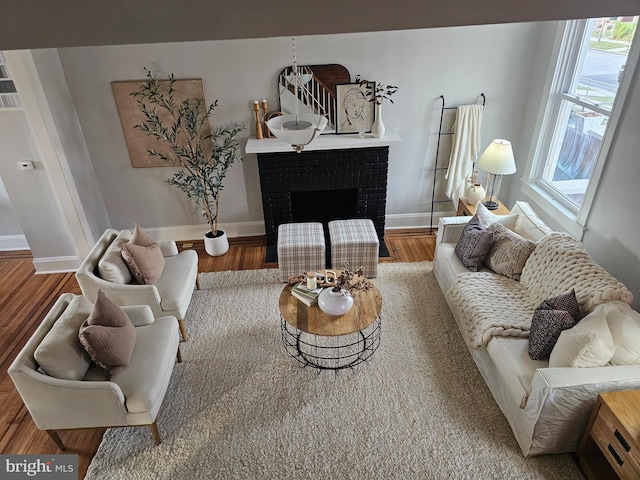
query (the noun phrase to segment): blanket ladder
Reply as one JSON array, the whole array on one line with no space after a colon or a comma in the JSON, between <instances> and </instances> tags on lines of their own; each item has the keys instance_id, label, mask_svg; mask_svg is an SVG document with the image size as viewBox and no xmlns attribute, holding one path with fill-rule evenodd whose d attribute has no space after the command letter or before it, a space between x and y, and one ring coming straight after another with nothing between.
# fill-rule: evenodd
<instances>
[{"instance_id":1,"label":"blanket ladder","mask_svg":"<svg viewBox=\"0 0 640 480\"><path fill-rule=\"evenodd\" d=\"M445 110L457 110L458 106L445 106L445 97L441 95L438 97L441 99L442 103L439 128L436 155L434 165L432 195L430 217L430 234L433 234L434 229L433 220L434 206L438 203L446 203L450 201L450 199L436 200L436 188L438 183L437 180L439 175L441 176L448 170L449 164L443 166L439 166L441 143L442 136L449 136L454 134L453 130L449 129L443 132L443 123ZM479 95L482 99L482 105L486 105L486 98L484 92Z\"/></svg>"}]
</instances>

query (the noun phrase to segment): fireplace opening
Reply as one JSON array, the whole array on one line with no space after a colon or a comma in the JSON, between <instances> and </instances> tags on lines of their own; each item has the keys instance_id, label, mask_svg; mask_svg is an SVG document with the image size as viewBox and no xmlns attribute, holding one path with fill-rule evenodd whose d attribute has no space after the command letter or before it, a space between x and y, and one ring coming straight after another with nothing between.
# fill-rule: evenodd
<instances>
[{"instance_id":1,"label":"fireplace opening","mask_svg":"<svg viewBox=\"0 0 640 480\"><path fill-rule=\"evenodd\" d=\"M357 212L358 189L340 189L338 190L298 191L290 193L292 218L292 222L321 222L326 227L329 221L336 220L352 219L356 218Z\"/></svg>"},{"instance_id":2,"label":"fireplace opening","mask_svg":"<svg viewBox=\"0 0 640 480\"><path fill-rule=\"evenodd\" d=\"M367 218L373 221L380 243L380 256L390 256L384 241L386 197L389 146L362 148L320 150L316 151L259 153L258 158L266 240L265 262L277 262L277 232L280 224L294 222L321 222L325 228L325 238L328 232L327 223L332 220L357 219Z\"/></svg>"}]
</instances>

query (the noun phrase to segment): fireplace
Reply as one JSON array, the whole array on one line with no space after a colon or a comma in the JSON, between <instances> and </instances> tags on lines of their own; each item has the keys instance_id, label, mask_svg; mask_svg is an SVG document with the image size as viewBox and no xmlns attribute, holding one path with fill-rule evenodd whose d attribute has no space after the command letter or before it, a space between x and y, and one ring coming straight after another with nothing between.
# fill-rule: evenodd
<instances>
[{"instance_id":1,"label":"fireplace","mask_svg":"<svg viewBox=\"0 0 640 480\"><path fill-rule=\"evenodd\" d=\"M325 234L328 235L327 223L332 220L355 218L368 218L372 220L380 241L380 256L389 256L384 240L387 177L389 146L373 146L365 148L333 149L311 151L305 150L299 154L292 151L263 153L258 153L258 159L267 245L266 252L266 262L277 262L277 228L282 223L313 221L322 222L325 226Z\"/></svg>"}]
</instances>

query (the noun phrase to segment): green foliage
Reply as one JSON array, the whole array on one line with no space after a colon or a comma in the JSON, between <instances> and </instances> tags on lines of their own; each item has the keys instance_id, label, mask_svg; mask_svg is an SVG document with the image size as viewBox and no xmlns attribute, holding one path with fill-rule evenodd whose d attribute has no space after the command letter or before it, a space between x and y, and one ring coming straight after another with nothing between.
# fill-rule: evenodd
<instances>
[{"instance_id":1,"label":"green foliage","mask_svg":"<svg viewBox=\"0 0 640 480\"><path fill-rule=\"evenodd\" d=\"M390 97L398 91L398 87L394 85L377 83L373 82L375 84L375 89L368 85L372 82L357 75L355 81L357 83L363 85L367 85L365 89L366 90L365 94L370 102L374 102L377 104L382 104L386 100L393 104L394 102Z\"/></svg>"},{"instance_id":2,"label":"green foliage","mask_svg":"<svg viewBox=\"0 0 640 480\"><path fill-rule=\"evenodd\" d=\"M613 28L612 38L619 40L631 40L637 27L637 22L616 22Z\"/></svg>"},{"instance_id":3,"label":"green foliage","mask_svg":"<svg viewBox=\"0 0 640 480\"><path fill-rule=\"evenodd\" d=\"M238 123L216 128L209 134L209 121L218 105L218 99L207 107L203 99L186 99L181 102L175 101L174 74L169 75L167 88L145 67L146 79L140 89L130 94L136 98L140 109L144 116L144 121L135 127L163 142L171 149L168 154L153 149L148 151L149 155L182 167L166 182L175 186L194 202L196 208L202 212L214 236L217 232L218 215L220 194L227 171L236 161L242 160L237 136L245 127ZM165 112L171 120L163 120L160 116Z\"/></svg>"}]
</instances>

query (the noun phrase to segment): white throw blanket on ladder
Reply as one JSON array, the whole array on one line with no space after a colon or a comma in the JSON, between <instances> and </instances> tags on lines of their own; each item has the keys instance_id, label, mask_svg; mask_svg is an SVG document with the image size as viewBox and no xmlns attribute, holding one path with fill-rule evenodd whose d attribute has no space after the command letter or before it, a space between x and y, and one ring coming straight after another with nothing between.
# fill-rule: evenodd
<instances>
[{"instance_id":1,"label":"white throw blanket on ladder","mask_svg":"<svg viewBox=\"0 0 640 480\"><path fill-rule=\"evenodd\" d=\"M453 202L457 210L459 197L463 197L467 186L466 179L472 174L473 164L481 152L481 128L484 106L479 104L462 105L457 108L456 120L453 129L453 137L450 161L445 178L447 182L445 193Z\"/></svg>"}]
</instances>

